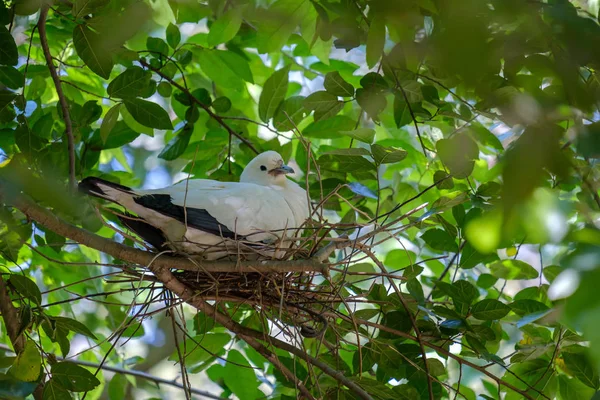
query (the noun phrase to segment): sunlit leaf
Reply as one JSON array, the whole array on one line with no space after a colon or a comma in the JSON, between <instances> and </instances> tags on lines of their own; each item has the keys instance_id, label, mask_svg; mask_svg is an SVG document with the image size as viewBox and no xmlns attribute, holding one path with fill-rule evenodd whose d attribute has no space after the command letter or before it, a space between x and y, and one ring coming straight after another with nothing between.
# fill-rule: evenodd
<instances>
[{"instance_id":1,"label":"sunlit leaf","mask_svg":"<svg viewBox=\"0 0 600 400\"><path fill-rule=\"evenodd\" d=\"M275 112L283 100L287 91L288 83L288 77L290 66L287 66L275 72L268 78L263 87L263 91L261 93L259 101L259 117L265 122L272 118Z\"/></svg>"}]
</instances>

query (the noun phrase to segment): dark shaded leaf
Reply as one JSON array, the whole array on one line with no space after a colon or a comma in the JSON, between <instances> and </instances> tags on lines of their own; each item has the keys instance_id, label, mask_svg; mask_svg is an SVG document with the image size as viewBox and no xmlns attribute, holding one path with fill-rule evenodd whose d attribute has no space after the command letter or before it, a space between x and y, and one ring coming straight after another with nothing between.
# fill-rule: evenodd
<instances>
[{"instance_id":1,"label":"dark shaded leaf","mask_svg":"<svg viewBox=\"0 0 600 400\"><path fill-rule=\"evenodd\" d=\"M24 276L16 274L12 274L10 277L9 282L21 295L38 305L41 305L42 300L41 293L37 285L30 279Z\"/></svg>"},{"instance_id":2,"label":"dark shaded leaf","mask_svg":"<svg viewBox=\"0 0 600 400\"><path fill-rule=\"evenodd\" d=\"M166 36L167 42L171 48L176 49L179 44L181 40L181 34L178 27L170 22L166 30Z\"/></svg>"},{"instance_id":3,"label":"dark shaded leaf","mask_svg":"<svg viewBox=\"0 0 600 400\"><path fill-rule=\"evenodd\" d=\"M73 2L72 13L75 18L82 18L88 15L88 14L92 14L102 10L104 7L110 3L110 0L77 0Z\"/></svg>"},{"instance_id":4,"label":"dark shaded leaf","mask_svg":"<svg viewBox=\"0 0 600 400\"><path fill-rule=\"evenodd\" d=\"M0 27L0 65L7 65L12 66L18 64L18 52L16 44L12 36L3 23Z\"/></svg>"},{"instance_id":5,"label":"dark shaded leaf","mask_svg":"<svg viewBox=\"0 0 600 400\"><path fill-rule=\"evenodd\" d=\"M82 60L92 71L105 79L108 79L114 65L111 52L106 48L102 37L88 28L84 25L78 25L74 28L73 37L73 42L78 55Z\"/></svg>"},{"instance_id":6,"label":"dark shaded leaf","mask_svg":"<svg viewBox=\"0 0 600 400\"><path fill-rule=\"evenodd\" d=\"M486 299L474 304L471 309L471 313L474 318L482 320L495 320L503 318L511 309L505 304L497 300L491 299Z\"/></svg>"},{"instance_id":7,"label":"dark shaded leaf","mask_svg":"<svg viewBox=\"0 0 600 400\"><path fill-rule=\"evenodd\" d=\"M152 73L136 66L134 66L129 68L115 78L107 87L107 92L111 97L124 98L134 98L142 95L149 85Z\"/></svg>"},{"instance_id":8,"label":"dark shaded leaf","mask_svg":"<svg viewBox=\"0 0 600 400\"><path fill-rule=\"evenodd\" d=\"M186 124L179 133L170 140L165 147L159 154L158 157L167 160L173 160L179 157L185 151L188 146L193 130L192 126Z\"/></svg>"},{"instance_id":9,"label":"dark shaded leaf","mask_svg":"<svg viewBox=\"0 0 600 400\"><path fill-rule=\"evenodd\" d=\"M10 89L17 89L23 87L24 83L24 76L22 72L13 67L9 66L0 66L0 82Z\"/></svg>"},{"instance_id":10,"label":"dark shaded leaf","mask_svg":"<svg viewBox=\"0 0 600 400\"><path fill-rule=\"evenodd\" d=\"M137 99L127 99L123 101L128 111L135 120L142 125L151 128L168 130L173 129L173 127L168 114L163 108L156 103L136 98Z\"/></svg>"},{"instance_id":11,"label":"dark shaded leaf","mask_svg":"<svg viewBox=\"0 0 600 400\"><path fill-rule=\"evenodd\" d=\"M90 371L71 362L58 362L60 363L53 364L51 368L52 378L63 387L74 392L83 392L92 390L100 384L100 382Z\"/></svg>"},{"instance_id":12,"label":"dark shaded leaf","mask_svg":"<svg viewBox=\"0 0 600 400\"><path fill-rule=\"evenodd\" d=\"M566 366L571 373L583 383L587 386L597 390L599 389L600 383L598 373L591 362L584 353L571 353L563 352L563 358Z\"/></svg>"},{"instance_id":13,"label":"dark shaded leaf","mask_svg":"<svg viewBox=\"0 0 600 400\"><path fill-rule=\"evenodd\" d=\"M336 96L345 97L350 97L354 96L354 87L349 83L345 81L337 71L326 73L324 81L324 87L326 91Z\"/></svg>"}]
</instances>

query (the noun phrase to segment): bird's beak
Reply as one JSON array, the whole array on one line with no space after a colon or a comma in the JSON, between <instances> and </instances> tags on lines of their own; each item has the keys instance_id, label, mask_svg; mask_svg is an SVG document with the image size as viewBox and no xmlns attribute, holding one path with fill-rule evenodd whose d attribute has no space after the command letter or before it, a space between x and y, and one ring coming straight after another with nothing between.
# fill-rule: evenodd
<instances>
[{"instance_id":1,"label":"bird's beak","mask_svg":"<svg viewBox=\"0 0 600 400\"><path fill-rule=\"evenodd\" d=\"M270 170L269 173L270 174L275 176L285 174L292 174L295 172L294 169L286 165L282 165L282 166Z\"/></svg>"}]
</instances>

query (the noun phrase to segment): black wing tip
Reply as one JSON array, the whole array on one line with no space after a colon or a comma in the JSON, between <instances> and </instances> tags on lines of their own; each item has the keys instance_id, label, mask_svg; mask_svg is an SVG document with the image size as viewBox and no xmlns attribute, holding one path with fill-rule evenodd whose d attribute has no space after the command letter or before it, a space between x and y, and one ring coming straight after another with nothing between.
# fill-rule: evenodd
<instances>
[{"instance_id":1,"label":"black wing tip","mask_svg":"<svg viewBox=\"0 0 600 400\"><path fill-rule=\"evenodd\" d=\"M122 224L132 231L139 235L142 239L160 251L164 251L170 249L166 246L167 240L163 233L157 228L129 213L125 213L124 215L119 215L118 217Z\"/></svg>"},{"instance_id":2,"label":"black wing tip","mask_svg":"<svg viewBox=\"0 0 600 400\"><path fill-rule=\"evenodd\" d=\"M96 177L91 176L85 178L79 183L78 188L81 193L92 195L106 195L98 185L100 184L111 187L125 192L129 192L133 191L129 187L112 182Z\"/></svg>"}]
</instances>

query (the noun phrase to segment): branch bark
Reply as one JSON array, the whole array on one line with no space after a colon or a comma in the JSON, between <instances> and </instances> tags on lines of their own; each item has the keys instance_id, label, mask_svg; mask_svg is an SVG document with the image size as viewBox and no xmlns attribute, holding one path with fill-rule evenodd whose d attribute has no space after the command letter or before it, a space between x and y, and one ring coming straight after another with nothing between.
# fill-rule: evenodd
<instances>
[{"instance_id":1,"label":"branch bark","mask_svg":"<svg viewBox=\"0 0 600 400\"><path fill-rule=\"evenodd\" d=\"M8 335L16 354L20 353L24 350L25 342L25 336L19 333L21 326L17 310L13 305L9 295L6 283L0 274L0 311L5 324ZM42 380L36 387L33 394L35 400L40 400L43 398L44 384Z\"/></svg>"},{"instance_id":2,"label":"branch bark","mask_svg":"<svg viewBox=\"0 0 600 400\"><path fill-rule=\"evenodd\" d=\"M41 10L38 23L38 29L42 48L46 63L55 86L60 105L65 126L65 134L67 137L67 144L69 156L69 186L73 192L76 192L75 164L76 158L75 156L73 131L68 104L62 88L61 81L54 65L48 42L46 30L46 21L49 9L49 4L44 4Z\"/></svg>"},{"instance_id":3,"label":"branch bark","mask_svg":"<svg viewBox=\"0 0 600 400\"><path fill-rule=\"evenodd\" d=\"M23 335L18 335L20 328L20 323L17 311L13 305L9 295L6 283L2 277L0 274L0 308L9 338L17 355L24 349L25 339Z\"/></svg>"},{"instance_id":4,"label":"branch bark","mask_svg":"<svg viewBox=\"0 0 600 400\"><path fill-rule=\"evenodd\" d=\"M117 259L136 264L199 272L257 272L262 273L285 272L315 272L326 273L328 265L317 260L271 261L242 261L238 263L226 261L209 262L196 258L189 258L151 253L126 246L82 229L59 218L20 194L13 201L13 205L26 215L37 223L54 232L82 244L110 255Z\"/></svg>"}]
</instances>

